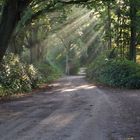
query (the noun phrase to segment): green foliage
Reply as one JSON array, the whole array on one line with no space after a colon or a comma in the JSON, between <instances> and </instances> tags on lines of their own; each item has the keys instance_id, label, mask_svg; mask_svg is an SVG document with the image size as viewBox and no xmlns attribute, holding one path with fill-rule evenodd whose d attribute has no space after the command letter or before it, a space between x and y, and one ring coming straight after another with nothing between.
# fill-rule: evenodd
<instances>
[{"instance_id":1,"label":"green foliage","mask_svg":"<svg viewBox=\"0 0 140 140\"><path fill-rule=\"evenodd\" d=\"M21 62L20 61L19 57L14 55L15 54L7 54L9 55L5 56L3 61L1 65L0 72L0 96L3 96L12 94L16 93L25 92L31 91L32 88L36 87L39 79L38 75L39 75L36 69L31 65L27 65Z\"/></svg>"},{"instance_id":2,"label":"green foliage","mask_svg":"<svg viewBox=\"0 0 140 140\"><path fill-rule=\"evenodd\" d=\"M28 65L22 62L21 61L18 56L15 55L11 53L6 56L5 56L0 68L0 97L5 96L10 96L10 95L19 93L28 92L37 87L39 84L44 83L48 83L53 81L57 79L61 74L60 70L56 67L55 66L48 63L41 63L35 67L38 67L36 68L32 65Z\"/></svg>"},{"instance_id":3,"label":"green foliage","mask_svg":"<svg viewBox=\"0 0 140 140\"><path fill-rule=\"evenodd\" d=\"M40 72L32 65L26 65L26 68L25 68L27 75L29 78L31 82L31 86L32 88L36 88L40 82L42 77L41 76Z\"/></svg>"},{"instance_id":4,"label":"green foliage","mask_svg":"<svg viewBox=\"0 0 140 140\"><path fill-rule=\"evenodd\" d=\"M51 64L46 62L43 62L39 64L38 63L37 67L40 73L41 73L42 79L43 84L45 82L49 83L59 78L62 73L60 72L62 71L58 70L60 69L55 66Z\"/></svg>"},{"instance_id":5,"label":"green foliage","mask_svg":"<svg viewBox=\"0 0 140 140\"><path fill-rule=\"evenodd\" d=\"M88 79L93 80L95 80L101 83L116 87L122 87L135 89L140 88L140 65L133 62L127 60L117 59L110 59L108 60L105 55L101 55L91 64L89 66L87 70L87 75Z\"/></svg>"},{"instance_id":6,"label":"green foliage","mask_svg":"<svg viewBox=\"0 0 140 140\"><path fill-rule=\"evenodd\" d=\"M71 63L69 71L69 74L72 75L76 75L78 72L80 65L79 61L77 60L76 60L72 62Z\"/></svg>"}]
</instances>

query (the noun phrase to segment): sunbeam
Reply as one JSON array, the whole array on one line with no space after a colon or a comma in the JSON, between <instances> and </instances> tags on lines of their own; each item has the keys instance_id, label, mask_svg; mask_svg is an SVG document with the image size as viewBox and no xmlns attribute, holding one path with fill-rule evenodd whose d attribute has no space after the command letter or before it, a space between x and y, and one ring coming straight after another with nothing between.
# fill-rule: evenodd
<instances>
[{"instance_id":1,"label":"sunbeam","mask_svg":"<svg viewBox=\"0 0 140 140\"><path fill-rule=\"evenodd\" d=\"M63 34L65 32L66 33L70 33L74 31L81 26L87 22L89 23L87 24L90 24L94 22L97 22L96 15L94 18L94 15L91 19L90 16L93 12L94 11L89 11L82 16L76 19L76 20L62 28L59 32L59 34Z\"/></svg>"},{"instance_id":2,"label":"sunbeam","mask_svg":"<svg viewBox=\"0 0 140 140\"><path fill-rule=\"evenodd\" d=\"M93 36L91 36L87 43L86 42L85 47L88 47L99 34L104 30L104 26L100 27L100 29L98 31L97 30Z\"/></svg>"}]
</instances>

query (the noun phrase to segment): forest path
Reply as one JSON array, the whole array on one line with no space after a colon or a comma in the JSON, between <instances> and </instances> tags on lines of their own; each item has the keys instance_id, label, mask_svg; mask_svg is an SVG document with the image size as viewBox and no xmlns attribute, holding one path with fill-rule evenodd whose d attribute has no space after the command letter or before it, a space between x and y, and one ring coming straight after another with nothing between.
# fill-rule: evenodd
<instances>
[{"instance_id":1,"label":"forest path","mask_svg":"<svg viewBox=\"0 0 140 140\"><path fill-rule=\"evenodd\" d=\"M100 87L95 86L86 82L83 76L71 76L62 78L60 80L53 84L53 88L49 91L43 92L38 94L34 94L30 97L26 97L19 100L0 104L0 140L140 140L140 90L123 90Z\"/></svg>"}]
</instances>

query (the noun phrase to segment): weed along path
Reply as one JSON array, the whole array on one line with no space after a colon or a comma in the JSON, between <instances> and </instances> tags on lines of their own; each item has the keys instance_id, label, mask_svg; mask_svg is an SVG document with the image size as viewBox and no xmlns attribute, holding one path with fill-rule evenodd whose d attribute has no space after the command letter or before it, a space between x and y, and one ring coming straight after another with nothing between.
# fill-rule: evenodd
<instances>
[{"instance_id":1,"label":"weed along path","mask_svg":"<svg viewBox=\"0 0 140 140\"><path fill-rule=\"evenodd\" d=\"M33 95L29 97L25 97L15 101L12 101L0 104L0 140L140 140L140 91L136 90L125 90L113 89L101 87L97 87L93 85L89 84L85 81L83 76L73 76L69 77L65 77L56 82L51 90L37 94L33 94Z\"/></svg>"}]
</instances>

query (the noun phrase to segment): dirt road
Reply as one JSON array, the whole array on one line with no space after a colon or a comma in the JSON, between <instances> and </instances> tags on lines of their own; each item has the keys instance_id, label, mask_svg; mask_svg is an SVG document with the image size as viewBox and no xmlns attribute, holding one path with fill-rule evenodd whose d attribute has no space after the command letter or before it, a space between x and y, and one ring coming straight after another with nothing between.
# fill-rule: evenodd
<instances>
[{"instance_id":1,"label":"dirt road","mask_svg":"<svg viewBox=\"0 0 140 140\"><path fill-rule=\"evenodd\" d=\"M38 94L34 94L30 97L23 98L19 100L0 104L0 140L140 140L140 91L136 90L123 90L98 87L87 83L82 76L72 76L63 78L56 82L52 90L44 92Z\"/></svg>"}]
</instances>

